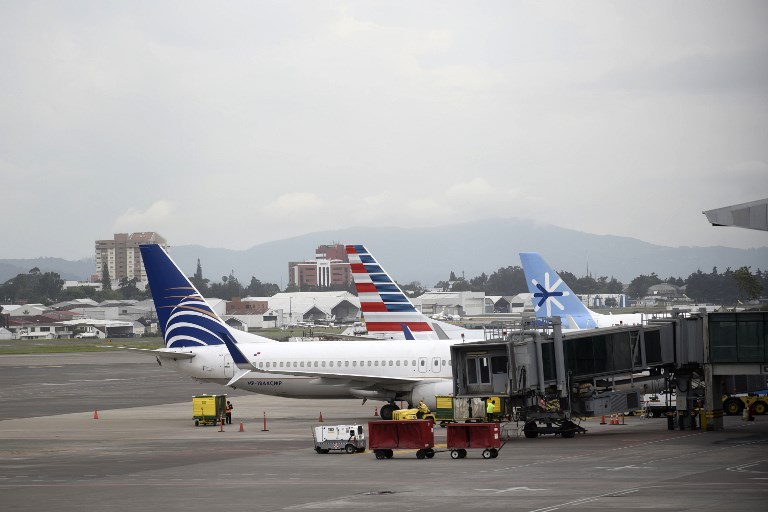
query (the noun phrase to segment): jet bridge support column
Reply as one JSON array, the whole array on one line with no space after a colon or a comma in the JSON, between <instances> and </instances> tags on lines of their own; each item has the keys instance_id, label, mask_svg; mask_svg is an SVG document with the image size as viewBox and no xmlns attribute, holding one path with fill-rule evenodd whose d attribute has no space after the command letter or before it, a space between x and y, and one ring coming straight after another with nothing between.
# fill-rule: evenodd
<instances>
[{"instance_id":1,"label":"jet bridge support column","mask_svg":"<svg viewBox=\"0 0 768 512\"><path fill-rule=\"evenodd\" d=\"M552 318L554 351L556 371L556 383L559 399L567 396L565 368L564 365L564 355L561 318L556 316Z\"/></svg>"},{"instance_id":2,"label":"jet bridge support column","mask_svg":"<svg viewBox=\"0 0 768 512\"><path fill-rule=\"evenodd\" d=\"M722 397L722 391L723 381L722 377L713 374L713 369L711 364L704 364L705 388L705 419L707 431L720 431L724 430L723 420Z\"/></svg>"}]
</instances>

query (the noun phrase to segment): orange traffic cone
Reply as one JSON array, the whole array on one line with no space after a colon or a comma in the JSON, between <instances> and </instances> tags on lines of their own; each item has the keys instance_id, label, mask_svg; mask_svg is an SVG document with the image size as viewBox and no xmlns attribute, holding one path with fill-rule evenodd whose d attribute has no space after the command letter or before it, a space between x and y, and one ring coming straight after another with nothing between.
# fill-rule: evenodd
<instances>
[{"instance_id":1,"label":"orange traffic cone","mask_svg":"<svg viewBox=\"0 0 768 512\"><path fill-rule=\"evenodd\" d=\"M606 424L605 420L605 416L603 415L601 419L600 425L604 425Z\"/></svg>"},{"instance_id":2,"label":"orange traffic cone","mask_svg":"<svg viewBox=\"0 0 768 512\"><path fill-rule=\"evenodd\" d=\"M98 420L99 418L98 412L96 409L94 412L93 419Z\"/></svg>"},{"instance_id":3,"label":"orange traffic cone","mask_svg":"<svg viewBox=\"0 0 768 512\"><path fill-rule=\"evenodd\" d=\"M322 422L324 421L323 418L322 412L321 411L319 417L318 422Z\"/></svg>"},{"instance_id":4,"label":"orange traffic cone","mask_svg":"<svg viewBox=\"0 0 768 512\"><path fill-rule=\"evenodd\" d=\"M240 425L239 432L244 432L244 423L242 422L240 422Z\"/></svg>"},{"instance_id":5,"label":"orange traffic cone","mask_svg":"<svg viewBox=\"0 0 768 512\"><path fill-rule=\"evenodd\" d=\"M374 415L372 416L376 417L379 416L378 412L378 408L376 407L375 406Z\"/></svg>"}]
</instances>

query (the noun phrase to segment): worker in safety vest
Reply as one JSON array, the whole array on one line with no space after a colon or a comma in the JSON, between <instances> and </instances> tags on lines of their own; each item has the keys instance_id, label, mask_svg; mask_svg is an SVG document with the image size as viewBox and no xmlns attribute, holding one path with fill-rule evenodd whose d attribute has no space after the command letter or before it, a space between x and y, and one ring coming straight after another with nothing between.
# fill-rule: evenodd
<instances>
[{"instance_id":1,"label":"worker in safety vest","mask_svg":"<svg viewBox=\"0 0 768 512\"><path fill-rule=\"evenodd\" d=\"M495 408L495 406L492 399L490 397L486 399L486 409L487 421L492 423L493 419L493 415Z\"/></svg>"},{"instance_id":2,"label":"worker in safety vest","mask_svg":"<svg viewBox=\"0 0 768 512\"><path fill-rule=\"evenodd\" d=\"M418 409L417 416L420 419L430 412L428 406L424 403L423 398L419 401L417 408Z\"/></svg>"},{"instance_id":3,"label":"worker in safety vest","mask_svg":"<svg viewBox=\"0 0 768 512\"><path fill-rule=\"evenodd\" d=\"M230 401L227 401L226 404L225 409L226 423L228 424L232 424L232 414L231 412L233 408L233 406Z\"/></svg>"}]
</instances>

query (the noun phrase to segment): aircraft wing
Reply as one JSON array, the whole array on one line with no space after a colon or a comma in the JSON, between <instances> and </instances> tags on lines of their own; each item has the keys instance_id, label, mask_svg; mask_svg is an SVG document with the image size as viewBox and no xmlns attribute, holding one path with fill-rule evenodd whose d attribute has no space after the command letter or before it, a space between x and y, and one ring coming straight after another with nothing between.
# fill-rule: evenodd
<instances>
[{"instance_id":1,"label":"aircraft wing","mask_svg":"<svg viewBox=\"0 0 768 512\"><path fill-rule=\"evenodd\" d=\"M191 351L180 351L164 349L146 349L133 347L106 345L103 346L118 350L122 350L143 353L147 355L151 355L164 360L175 360L190 359L195 357L195 353Z\"/></svg>"}]
</instances>

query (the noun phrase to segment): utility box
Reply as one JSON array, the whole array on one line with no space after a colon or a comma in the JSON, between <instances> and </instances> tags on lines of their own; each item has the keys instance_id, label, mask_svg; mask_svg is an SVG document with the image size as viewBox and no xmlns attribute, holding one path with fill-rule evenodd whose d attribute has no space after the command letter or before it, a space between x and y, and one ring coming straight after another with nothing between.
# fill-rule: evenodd
<instances>
[{"instance_id":1,"label":"utility box","mask_svg":"<svg viewBox=\"0 0 768 512\"><path fill-rule=\"evenodd\" d=\"M195 426L204 425L216 425L220 423L225 413L227 395L199 395L193 397L192 407L193 417L195 421Z\"/></svg>"},{"instance_id":2,"label":"utility box","mask_svg":"<svg viewBox=\"0 0 768 512\"><path fill-rule=\"evenodd\" d=\"M589 416L598 416L636 410L640 408L640 404L639 393L635 391L629 392L610 392L594 397L588 399L584 401L584 413Z\"/></svg>"}]
</instances>

